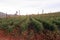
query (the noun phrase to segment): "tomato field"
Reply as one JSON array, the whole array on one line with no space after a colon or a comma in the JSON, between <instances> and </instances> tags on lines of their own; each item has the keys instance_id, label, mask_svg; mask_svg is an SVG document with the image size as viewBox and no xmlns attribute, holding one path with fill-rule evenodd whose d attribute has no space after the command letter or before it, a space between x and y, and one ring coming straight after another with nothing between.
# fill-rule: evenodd
<instances>
[{"instance_id":1,"label":"tomato field","mask_svg":"<svg viewBox=\"0 0 60 40\"><path fill-rule=\"evenodd\" d=\"M0 18L0 40L60 40L60 12L55 13L43 14L31 15L19 16L15 17L5 18Z\"/></svg>"}]
</instances>

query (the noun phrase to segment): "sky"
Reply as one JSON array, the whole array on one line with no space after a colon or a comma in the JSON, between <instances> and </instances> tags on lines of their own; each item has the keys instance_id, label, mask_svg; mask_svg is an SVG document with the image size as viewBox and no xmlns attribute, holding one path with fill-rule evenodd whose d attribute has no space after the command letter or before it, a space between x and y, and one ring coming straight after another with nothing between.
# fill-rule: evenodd
<instances>
[{"instance_id":1,"label":"sky","mask_svg":"<svg viewBox=\"0 0 60 40\"><path fill-rule=\"evenodd\" d=\"M0 0L0 12L2 12L10 14L15 14L17 10L19 12L20 9L20 13L21 15L25 15L28 14L26 15L31 14L36 14L40 13L41 15L43 9L44 11L44 13L53 12L55 12L60 11L60 0Z\"/></svg>"}]
</instances>

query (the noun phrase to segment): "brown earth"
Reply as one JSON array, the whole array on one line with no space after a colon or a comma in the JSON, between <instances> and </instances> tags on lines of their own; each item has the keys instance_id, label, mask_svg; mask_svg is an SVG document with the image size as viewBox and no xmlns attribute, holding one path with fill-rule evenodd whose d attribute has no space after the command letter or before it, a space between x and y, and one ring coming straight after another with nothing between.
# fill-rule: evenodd
<instances>
[{"instance_id":1,"label":"brown earth","mask_svg":"<svg viewBox=\"0 0 60 40\"><path fill-rule=\"evenodd\" d=\"M32 34L28 35L27 36L28 32L26 31L20 35L17 35L19 34L15 32L9 33L6 34L6 31L2 30L0 30L0 40L60 40L60 34L48 32L49 31L44 31L43 33L37 34L39 33L34 33L33 30L31 30Z\"/></svg>"}]
</instances>

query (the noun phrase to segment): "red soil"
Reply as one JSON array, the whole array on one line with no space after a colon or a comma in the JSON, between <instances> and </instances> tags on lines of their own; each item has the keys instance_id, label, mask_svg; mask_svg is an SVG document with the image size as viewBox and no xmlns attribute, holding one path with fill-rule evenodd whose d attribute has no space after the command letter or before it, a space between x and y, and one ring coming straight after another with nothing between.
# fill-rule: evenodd
<instances>
[{"instance_id":1,"label":"red soil","mask_svg":"<svg viewBox=\"0 0 60 40\"><path fill-rule=\"evenodd\" d=\"M43 33L39 34L35 33L34 35L34 32L32 36L31 34L31 37L28 39L29 35L26 34L29 32L25 31L22 36L21 34L20 36L15 33L17 32L13 33L13 32L8 34L4 34L7 32L3 30L0 30L0 40L56 40L60 40L60 35L56 34L48 34L50 33L45 34Z\"/></svg>"}]
</instances>

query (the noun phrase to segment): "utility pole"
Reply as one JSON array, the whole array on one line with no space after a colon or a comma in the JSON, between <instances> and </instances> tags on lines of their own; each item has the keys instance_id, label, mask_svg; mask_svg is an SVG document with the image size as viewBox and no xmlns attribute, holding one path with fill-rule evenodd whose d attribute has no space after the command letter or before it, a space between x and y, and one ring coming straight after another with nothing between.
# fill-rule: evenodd
<instances>
[{"instance_id":1,"label":"utility pole","mask_svg":"<svg viewBox=\"0 0 60 40\"><path fill-rule=\"evenodd\" d=\"M18 11L16 11L15 16L17 16Z\"/></svg>"},{"instance_id":2,"label":"utility pole","mask_svg":"<svg viewBox=\"0 0 60 40\"><path fill-rule=\"evenodd\" d=\"M6 19L7 17L7 11L6 13Z\"/></svg>"},{"instance_id":3,"label":"utility pole","mask_svg":"<svg viewBox=\"0 0 60 40\"><path fill-rule=\"evenodd\" d=\"M20 14L20 9L19 11L19 16Z\"/></svg>"},{"instance_id":4,"label":"utility pole","mask_svg":"<svg viewBox=\"0 0 60 40\"><path fill-rule=\"evenodd\" d=\"M42 13L43 15L44 11L42 8Z\"/></svg>"}]
</instances>

